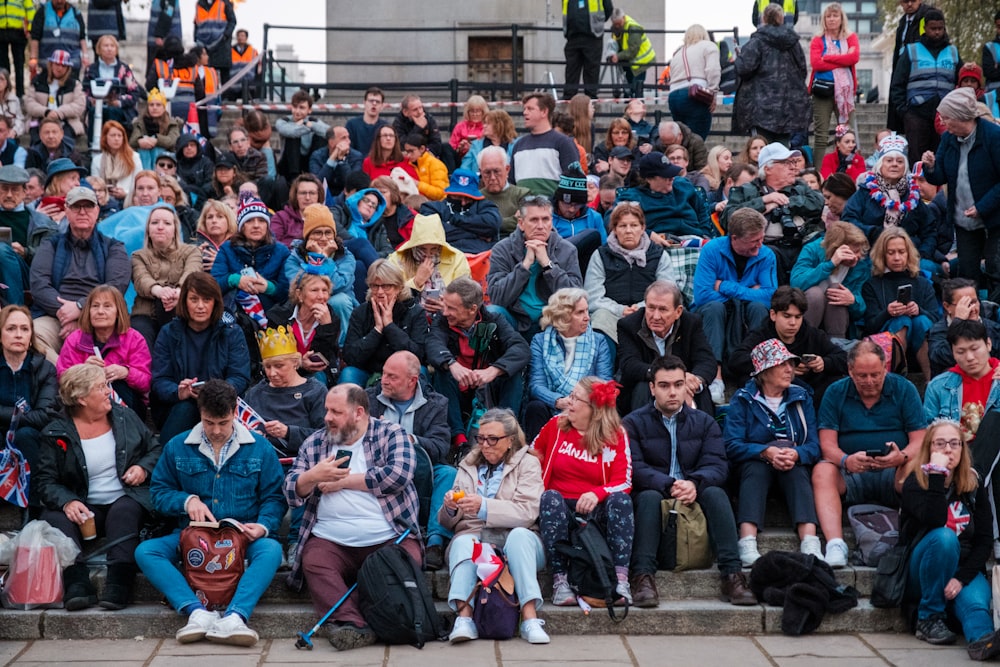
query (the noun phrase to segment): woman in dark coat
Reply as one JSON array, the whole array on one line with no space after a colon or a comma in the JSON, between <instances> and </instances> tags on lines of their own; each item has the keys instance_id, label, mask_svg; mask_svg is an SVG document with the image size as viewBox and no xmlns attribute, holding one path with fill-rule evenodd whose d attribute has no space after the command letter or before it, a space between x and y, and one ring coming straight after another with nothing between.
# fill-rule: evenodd
<instances>
[{"instance_id":1,"label":"woman in dark coat","mask_svg":"<svg viewBox=\"0 0 1000 667\"><path fill-rule=\"evenodd\" d=\"M737 133L750 134L754 130L767 138L768 142L787 140L793 134L806 132L811 120L811 105L805 83L807 72L806 60L799 41L799 37L791 27L783 25L784 15L780 5L769 11L765 8L762 25L752 34L748 43L741 51L734 64L741 81L736 93L734 113L734 129Z\"/></svg>"}]
</instances>

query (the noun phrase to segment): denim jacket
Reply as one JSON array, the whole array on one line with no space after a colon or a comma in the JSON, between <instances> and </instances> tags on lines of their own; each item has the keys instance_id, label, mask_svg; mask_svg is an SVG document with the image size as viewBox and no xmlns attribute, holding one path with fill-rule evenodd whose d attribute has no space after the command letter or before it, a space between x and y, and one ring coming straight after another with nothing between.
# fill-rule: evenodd
<instances>
[{"instance_id":1,"label":"denim jacket","mask_svg":"<svg viewBox=\"0 0 1000 667\"><path fill-rule=\"evenodd\" d=\"M962 414L962 377L958 372L946 371L933 378L926 388L924 400L924 412L928 422L938 419L948 419L961 422ZM984 411L984 415L991 410L1000 407L1000 382L993 380Z\"/></svg>"},{"instance_id":2,"label":"denim jacket","mask_svg":"<svg viewBox=\"0 0 1000 667\"><path fill-rule=\"evenodd\" d=\"M200 424L190 431L176 436L167 443L152 475L151 492L154 507L156 511L167 516L181 517L180 527L186 526L189 520L184 506L190 496L196 495L206 504L216 519L232 518L244 523L260 523L271 533L277 531L287 507L282 493L283 471L272 446L263 436L252 433L239 423L235 423L236 437L239 448L217 470L212 460L199 451L202 429Z\"/></svg>"}]
</instances>

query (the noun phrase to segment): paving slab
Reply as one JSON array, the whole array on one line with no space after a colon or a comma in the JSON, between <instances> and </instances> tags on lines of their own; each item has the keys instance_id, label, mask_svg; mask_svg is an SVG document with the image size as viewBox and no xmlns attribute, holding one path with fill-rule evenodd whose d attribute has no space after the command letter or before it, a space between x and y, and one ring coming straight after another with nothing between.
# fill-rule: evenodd
<instances>
[{"instance_id":1,"label":"paving slab","mask_svg":"<svg viewBox=\"0 0 1000 667\"><path fill-rule=\"evenodd\" d=\"M313 650L296 649L294 639L277 639L269 640L262 665L335 663L339 667L378 667L384 664L389 648L381 645L372 646L341 653L335 650L325 637L314 637L313 642L314 646Z\"/></svg>"},{"instance_id":2,"label":"paving slab","mask_svg":"<svg viewBox=\"0 0 1000 667\"><path fill-rule=\"evenodd\" d=\"M16 667L53 667L53 665L62 664L71 665L75 667L142 667L147 663L144 661L124 662L88 659L83 661L69 661L63 660L54 662L50 661L43 662L31 661L26 662L19 660L13 663Z\"/></svg>"},{"instance_id":3,"label":"paving slab","mask_svg":"<svg viewBox=\"0 0 1000 667\"><path fill-rule=\"evenodd\" d=\"M29 642L23 641L0 641L0 664L6 665L29 645Z\"/></svg>"},{"instance_id":4,"label":"paving slab","mask_svg":"<svg viewBox=\"0 0 1000 667\"><path fill-rule=\"evenodd\" d=\"M178 643L175 639L164 639L158 652L157 656L176 656L180 657L193 656L224 656L228 655L245 656L260 656L267 646L266 641L259 641L254 647L244 647L213 643L206 640L185 644Z\"/></svg>"},{"instance_id":5,"label":"paving slab","mask_svg":"<svg viewBox=\"0 0 1000 667\"><path fill-rule=\"evenodd\" d=\"M17 663L28 662L54 663L65 662L79 663L83 662L102 663L111 660L119 662L134 662L143 663L152 656L160 644L159 640L147 640L141 641L125 640L88 639L83 640L49 641L35 641L19 659Z\"/></svg>"},{"instance_id":6,"label":"paving slab","mask_svg":"<svg viewBox=\"0 0 1000 667\"><path fill-rule=\"evenodd\" d=\"M735 664L744 667L766 667L771 664L750 637L660 636L629 636L624 639L640 666L667 664L667 656L671 665L696 665L700 667L730 667Z\"/></svg>"},{"instance_id":7,"label":"paving slab","mask_svg":"<svg viewBox=\"0 0 1000 667\"><path fill-rule=\"evenodd\" d=\"M559 661L571 663L603 662L609 665L632 664L627 648L620 635L593 635L572 637L554 637L549 645L532 645L520 639L497 642L503 666L521 663L543 663L547 665Z\"/></svg>"},{"instance_id":8,"label":"paving slab","mask_svg":"<svg viewBox=\"0 0 1000 667\"><path fill-rule=\"evenodd\" d=\"M211 662L207 663L204 656L167 656L159 655L148 663L148 667L206 667L209 663L211 667L246 667L257 664L257 659L249 660L247 656L225 655L218 655L212 656Z\"/></svg>"},{"instance_id":9,"label":"paving slab","mask_svg":"<svg viewBox=\"0 0 1000 667\"><path fill-rule=\"evenodd\" d=\"M810 635L801 637L775 636L759 636L756 641L766 653L775 658L782 657L809 657L822 658L835 657L839 658L852 657L866 658L875 656L875 652L858 637L846 636L836 636Z\"/></svg>"},{"instance_id":10,"label":"paving slab","mask_svg":"<svg viewBox=\"0 0 1000 667\"><path fill-rule=\"evenodd\" d=\"M488 640L477 640L452 646L447 642L429 643L419 650L411 646L390 646L388 664L393 667L426 667L430 665L460 665L467 667L486 665L498 665L496 642ZM340 656L349 657L351 651L334 657L338 667L341 665ZM500 644L506 644L514 641L525 643L520 640L509 640Z\"/></svg>"},{"instance_id":11,"label":"paving slab","mask_svg":"<svg viewBox=\"0 0 1000 667\"><path fill-rule=\"evenodd\" d=\"M883 658L891 664L901 667L957 667L961 665L967 667L974 664L969 658L963 644L942 650L926 648L908 649L885 649L879 651Z\"/></svg>"},{"instance_id":12,"label":"paving slab","mask_svg":"<svg viewBox=\"0 0 1000 667\"><path fill-rule=\"evenodd\" d=\"M847 657L818 658L810 656L799 656L797 657L782 657L772 658L775 664L781 667L885 667L885 661L880 657L874 656L867 658Z\"/></svg>"},{"instance_id":13,"label":"paving slab","mask_svg":"<svg viewBox=\"0 0 1000 667\"><path fill-rule=\"evenodd\" d=\"M917 639L914 635L904 632L898 633L860 633L858 636L861 640L867 643L877 650L888 649L916 649L946 651L952 651L956 650L955 646L938 646L932 645Z\"/></svg>"}]
</instances>

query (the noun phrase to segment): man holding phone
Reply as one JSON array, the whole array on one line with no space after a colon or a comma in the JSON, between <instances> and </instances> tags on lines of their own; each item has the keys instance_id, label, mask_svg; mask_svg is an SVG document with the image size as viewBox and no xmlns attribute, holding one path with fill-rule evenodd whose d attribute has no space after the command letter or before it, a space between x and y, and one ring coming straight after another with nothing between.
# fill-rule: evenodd
<instances>
[{"instance_id":1,"label":"man holding phone","mask_svg":"<svg viewBox=\"0 0 1000 667\"><path fill-rule=\"evenodd\" d=\"M371 417L369 395L358 385L348 383L335 386L326 396L326 428L310 436L302 445L284 484L286 499L291 507L306 506L299 535L299 548L287 583L298 591L306 581L317 617L322 616L347 592L366 558L381 547L393 543L407 528L413 532L400 544L419 565L422 560L418 521L419 502L413 480L416 463L414 446L401 426ZM345 599L333 614L329 638L335 649L344 650L370 645L377 639L362 617L355 593Z\"/></svg>"},{"instance_id":2,"label":"man holding phone","mask_svg":"<svg viewBox=\"0 0 1000 667\"><path fill-rule=\"evenodd\" d=\"M827 541L825 559L832 567L844 567L847 563L848 548L843 539L842 504L850 505L873 503L894 507L899 505L896 485L898 470L918 453L927 424L916 387L906 378L886 372L885 354L880 346L866 338L850 350L847 361L849 376L832 384L826 392L819 411L818 424L820 444L823 458L814 468L812 478L817 514L822 532Z\"/></svg>"}]
</instances>

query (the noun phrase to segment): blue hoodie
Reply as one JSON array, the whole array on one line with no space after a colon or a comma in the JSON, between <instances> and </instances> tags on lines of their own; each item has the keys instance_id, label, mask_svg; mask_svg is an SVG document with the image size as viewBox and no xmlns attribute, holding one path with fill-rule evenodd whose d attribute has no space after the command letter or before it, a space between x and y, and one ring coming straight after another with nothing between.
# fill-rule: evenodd
<instances>
[{"instance_id":1,"label":"blue hoodie","mask_svg":"<svg viewBox=\"0 0 1000 667\"><path fill-rule=\"evenodd\" d=\"M335 219L338 224L338 235L346 239L367 238L367 230L380 219L386 208L386 203L383 196L377 189L371 188L359 190L345 199L342 206L332 209ZM372 193L377 197L379 204L374 213L369 220L363 222L357 206L359 201L368 193ZM349 219L343 219L346 213Z\"/></svg>"}]
</instances>

